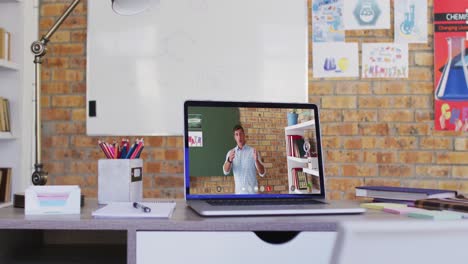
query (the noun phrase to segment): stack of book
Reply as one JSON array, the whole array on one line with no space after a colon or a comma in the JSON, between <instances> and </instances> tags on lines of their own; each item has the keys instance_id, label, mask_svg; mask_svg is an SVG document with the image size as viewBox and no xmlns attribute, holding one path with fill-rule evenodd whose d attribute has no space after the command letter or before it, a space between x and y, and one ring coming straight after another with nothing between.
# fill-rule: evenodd
<instances>
[{"instance_id":1,"label":"stack of book","mask_svg":"<svg viewBox=\"0 0 468 264\"><path fill-rule=\"evenodd\" d=\"M440 199L445 198L456 198L457 192L453 190L432 189L420 188L392 187L388 186L361 186L356 188L356 197L362 197L373 198L374 202L391 202L411 204L418 200L436 198Z\"/></svg>"},{"instance_id":2,"label":"stack of book","mask_svg":"<svg viewBox=\"0 0 468 264\"><path fill-rule=\"evenodd\" d=\"M9 103L8 99L1 97L0 98L0 132L5 132L10 131L10 114Z\"/></svg>"},{"instance_id":3,"label":"stack of book","mask_svg":"<svg viewBox=\"0 0 468 264\"><path fill-rule=\"evenodd\" d=\"M10 168L0 168L0 202L10 202L11 200L11 173L12 169Z\"/></svg>"},{"instance_id":4,"label":"stack of book","mask_svg":"<svg viewBox=\"0 0 468 264\"><path fill-rule=\"evenodd\" d=\"M446 210L451 211L468 212L468 199L462 196L456 196L458 197L450 198L434 198L424 199L418 200L414 202L415 207L433 210Z\"/></svg>"},{"instance_id":5,"label":"stack of book","mask_svg":"<svg viewBox=\"0 0 468 264\"><path fill-rule=\"evenodd\" d=\"M5 28L0 27L0 60L5 60L10 61L11 59L11 33L4 29Z\"/></svg>"}]
</instances>

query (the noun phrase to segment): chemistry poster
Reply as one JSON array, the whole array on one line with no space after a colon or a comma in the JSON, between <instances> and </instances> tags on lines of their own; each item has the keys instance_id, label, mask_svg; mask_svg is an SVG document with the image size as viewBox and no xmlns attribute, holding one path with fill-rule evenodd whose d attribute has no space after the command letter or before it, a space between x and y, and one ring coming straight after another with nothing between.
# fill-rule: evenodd
<instances>
[{"instance_id":1,"label":"chemistry poster","mask_svg":"<svg viewBox=\"0 0 468 264\"><path fill-rule=\"evenodd\" d=\"M427 16L427 0L399 0L394 2L394 34L396 43L427 43L428 38L427 23L428 25Z\"/></svg>"},{"instance_id":2,"label":"chemistry poster","mask_svg":"<svg viewBox=\"0 0 468 264\"><path fill-rule=\"evenodd\" d=\"M342 43L336 42L334 43L314 43L313 48L313 78L332 77L336 78L343 77L359 77L359 70L358 43Z\"/></svg>"},{"instance_id":3,"label":"chemistry poster","mask_svg":"<svg viewBox=\"0 0 468 264\"><path fill-rule=\"evenodd\" d=\"M434 117L436 130L462 131L468 132L468 65L466 55L466 50L468 31L468 15L467 11L468 4L468 0L434 0L434 73L435 115Z\"/></svg>"},{"instance_id":4,"label":"chemistry poster","mask_svg":"<svg viewBox=\"0 0 468 264\"><path fill-rule=\"evenodd\" d=\"M344 3L344 13L345 29L353 30L372 29L390 29L390 0L345 0Z\"/></svg>"},{"instance_id":5,"label":"chemistry poster","mask_svg":"<svg viewBox=\"0 0 468 264\"><path fill-rule=\"evenodd\" d=\"M408 78L408 44L382 43L368 43L366 44L362 44L362 78Z\"/></svg>"},{"instance_id":6,"label":"chemistry poster","mask_svg":"<svg viewBox=\"0 0 468 264\"><path fill-rule=\"evenodd\" d=\"M344 42L345 36L343 21L343 0L314 0L312 4L312 16L313 38L313 42Z\"/></svg>"}]
</instances>

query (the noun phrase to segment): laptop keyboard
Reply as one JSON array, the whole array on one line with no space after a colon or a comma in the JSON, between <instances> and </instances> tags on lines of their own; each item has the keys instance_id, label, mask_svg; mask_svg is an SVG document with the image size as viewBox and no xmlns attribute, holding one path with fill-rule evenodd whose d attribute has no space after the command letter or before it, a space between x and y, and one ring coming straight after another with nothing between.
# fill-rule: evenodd
<instances>
[{"instance_id":1,"label":"laptop keyboard","mask_svg":"<svg viewBox=\"0 0 468 264\"><path fill-rule=\"evenodd\" d=\"M294 200L288 199L260 199L256 200L248 199L237 199L233 200L207 200L206 202L214 206L246 206L253 205L251 206L262 205L288 205L309 204L325 204L325 203L317 200L311 199L292 199Z\"/></svg>"}]
</instances>

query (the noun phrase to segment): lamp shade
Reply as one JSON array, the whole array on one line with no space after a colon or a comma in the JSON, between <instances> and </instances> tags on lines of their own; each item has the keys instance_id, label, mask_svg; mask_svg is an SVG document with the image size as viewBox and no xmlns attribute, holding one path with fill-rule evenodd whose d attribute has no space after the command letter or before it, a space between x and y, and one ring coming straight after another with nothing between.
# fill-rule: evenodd
<instances>
[{"instance_id":1,"label":"lamp shade","mask_svg":"<svg viewBox=\"0 0 468 264\"><path fill-rule=\"evenodd\" d=\"M151 3L155 2L157 0L111 0L112 2L112 9L117 13L121 15L134 15L144 11L150 7Z\"/></svg>"}]
</instances>

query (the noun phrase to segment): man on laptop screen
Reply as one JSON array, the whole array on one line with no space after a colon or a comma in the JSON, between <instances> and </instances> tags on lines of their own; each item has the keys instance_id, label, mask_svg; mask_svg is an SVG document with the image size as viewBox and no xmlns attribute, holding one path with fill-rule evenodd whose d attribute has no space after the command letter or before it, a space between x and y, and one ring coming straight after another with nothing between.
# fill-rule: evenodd
<instances>
[{"instance_id":1,"label":"man on laptop screen","mask_svg":"<svg viewBox=\"0 0 468 264\"><path fill-rule=\"evenodd\" d=\"M280 214L323 213L358 213L364 210L354 205L352 210L344 210L333 207L334 211L325 210L331 206L323 201L325 197L322 157L317 106L312 104L250 103L235 102L189 101L185 103L185 162L186 198L189 205L202 215ZM288 122L287 114L292 112L297 113L299 121L293 124ZM281 202L281 206L276 202Z\"/></svg>"}]
</instances>

